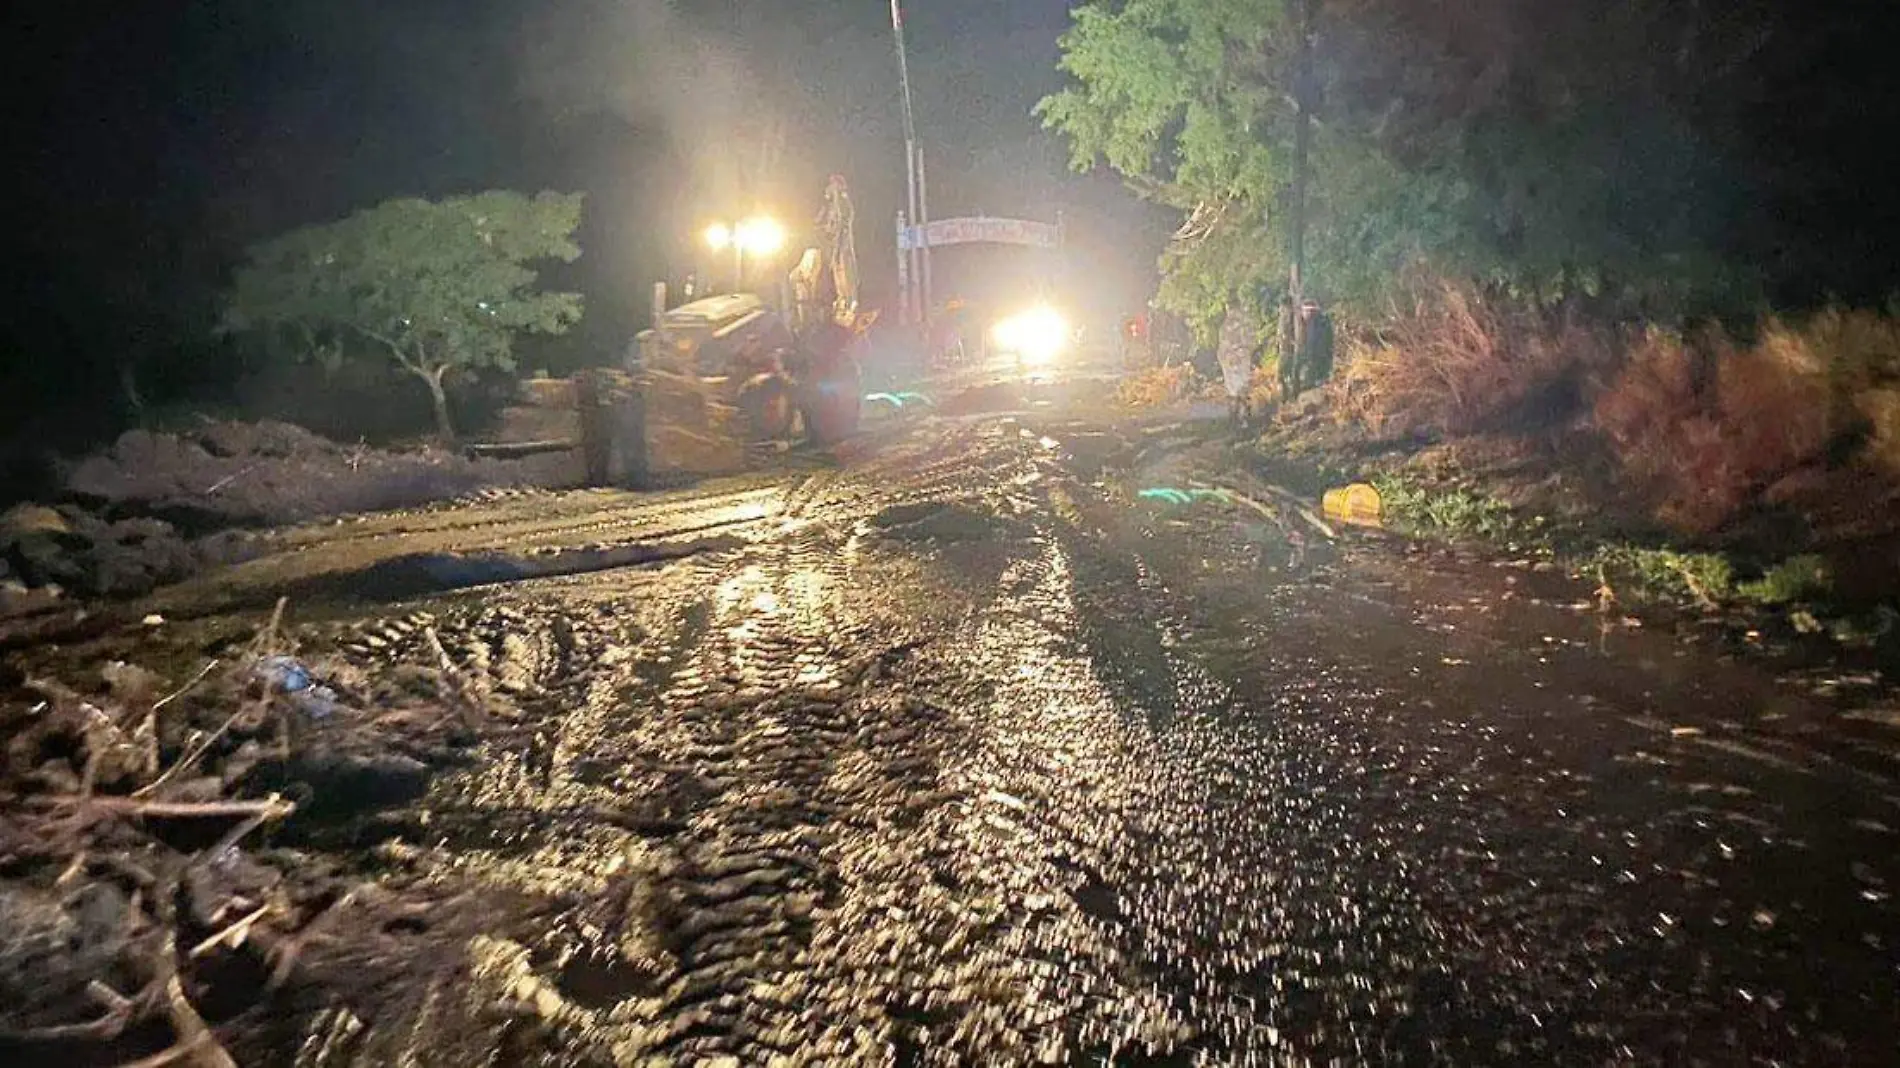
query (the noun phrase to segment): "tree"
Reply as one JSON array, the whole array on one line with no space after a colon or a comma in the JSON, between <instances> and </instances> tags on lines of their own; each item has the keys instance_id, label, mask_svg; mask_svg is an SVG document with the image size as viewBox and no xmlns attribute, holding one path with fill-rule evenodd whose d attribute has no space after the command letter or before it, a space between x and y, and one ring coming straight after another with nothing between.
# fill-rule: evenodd
<instances>
[{"instance_id":1,"label":"tree","mask_svg":"<svg viewBox=\"0 0 1900 1068\"><path fill-rule=\"evenodd\" d=\"M1071 84L1037 106L1045 125L1066 136L1077 170L1105 163L1142 195L1180 210L1187 221L1163 257L1162 301L1207 332L1229 301L1288 278L1297 233L1314 283L1331 303L1376 316L1406 268L1418 263L1530 302L1603 297L1623 307L1690 309L1745 290L1715 254L1734 204L1711 192L1727 188L1721 147L1698 134L1725 93L1715 75L1731 64L1694 68L1680 57L1710 53L1706 28L1671 20L1667 0L1265 0L1097 0L1080 8L1062 41L1060 65ZM1302 100L1311 101L1310 189L1296 190ZM1311 78L1298 78L1302 40L1311 42Z\"/></svg>"},{"instance_id":2,"label":"tree","mask_svg":"<svg viewBox=\"0 0 1900 1068\"><path fill-rule=\"evenodd\" d=\"M512 369L514 337L522 333L561 334L580 318L580 295L539 290L533 263L550 259L569 263L581 254L572 236L580 221L581 194L490 192L435 201L395 199L332 223L302 228L251 248L225 300L223 330L261 336L304 357L333 362L364 353L379 354L422 381L430 393L437 431L445 442L455 438L445 391L445 378L483 368Z\"/></svg>"},{"instance_id":3,"label":"tree","mask_svg":"<svg viewBox=\"0 0 1900 1068\"><path fill-rule=\"evenodd\" d=\"M1072 85L1040 103L1037 110L1046 125L1067 135L1078 171L1106 162L1140 194L1184 212L1185 222L1163 258L1162 303L1185 316L1206 341L1229 304L1290 275L1293 232L1286 226L1294 192L1300 111L1295 93L1303 14L1301 0L1110 0L1082 6L1061 42L1061 66ZM1317 241L1326 224L1328 191L1343 188L1322 183L1305 202L1310 260L1325 260ZM1319 130L1311 154L1346 170L1345 143Z\"/></svg>"}]
</instances>

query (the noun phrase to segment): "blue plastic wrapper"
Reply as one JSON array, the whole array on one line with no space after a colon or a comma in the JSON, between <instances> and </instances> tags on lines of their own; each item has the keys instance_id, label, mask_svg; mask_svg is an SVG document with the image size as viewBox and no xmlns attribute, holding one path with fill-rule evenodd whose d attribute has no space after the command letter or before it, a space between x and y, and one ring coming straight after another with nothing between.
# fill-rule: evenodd
<instances>
[{"instance_id":1,"label":"blue plastic wrapper","mask_svg":"<svg viewBox=\"0 0 1900 1068\"><path fill-rule=\"evenodd\" d=\"M329 686L316 685L307 667L292 657L279 655L261 659L253 669L253 675L276 691L289 696L297 709L312 719L323 719L334 713L338 706L338 695Z\"/></svg>"}]
</instances>

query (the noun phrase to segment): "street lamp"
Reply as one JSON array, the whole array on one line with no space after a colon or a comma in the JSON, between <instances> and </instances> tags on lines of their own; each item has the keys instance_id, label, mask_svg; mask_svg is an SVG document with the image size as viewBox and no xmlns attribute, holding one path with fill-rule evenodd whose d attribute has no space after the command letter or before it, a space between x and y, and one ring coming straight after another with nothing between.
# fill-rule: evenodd
<instances>
[{"instance_id":1,"label":"street lamp","mask_svg":"<svg viewBox=\"0 0 1900 1068\"><path fill-rule=\"evenodd\" d=\"M705 230L703 236L706 243L714 252L721 252L730 247L734 258L734 293L743 290L745 259L749 255L756 259L769 258L783 248L787 238L785 228L775 220L765 216L754 216L730 225L724 222L711 223Z\"/></svg>"}]
</instances>

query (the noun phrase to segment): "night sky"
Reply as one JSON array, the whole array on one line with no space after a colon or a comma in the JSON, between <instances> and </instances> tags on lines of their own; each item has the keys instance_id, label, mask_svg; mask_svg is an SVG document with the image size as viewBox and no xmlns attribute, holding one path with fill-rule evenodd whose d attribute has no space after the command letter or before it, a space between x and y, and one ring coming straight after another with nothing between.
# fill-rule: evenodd
<instances>
[{"instance_id":1,"label":"night sky","mask_svg":"<svg viewBox=\"0 0 1900 1068\"><path fill-rule=\"evenodd\" d=\"M872 302L883 302L891 288L890 230L904 187L896 69L886 0L323 0L143 0L136 4L37 5L15 10L8 45L18 59L7 129L20 189L6 200L16 255L7 258L6 352L10 405L112 382L113 360L129 349L152 350L158 389L215 386L218 363L179 354L203 343L218 282L247 243L400 195L436 196L492 188L581 190L588 195L582 259L560 282L586 292L587 321L554 361L616 350L640 323L650 281L692 268L693 240L705 220L763 208L798 226L815 214L827 174L845 173L858 196L860 253ZM1028 113L1056 84L1056 38L1068 21L1062 0L939 0L906 5L914 90L934 216L980 211L1048 218L1063 209L1088 259L1116 250L1106 303L1139 297L1166 221L1140 209L1109 177L1069 177L1061 147Z\"/></svg>"},{"instance_id":2,"label":"night sky","mask_svg":"<svg viewBox=\"0 0 1900 1068\"><path fill-rule=\"evenodd\" d=\"M404 194L434 196L492 188L583 190L588 196L582 259L561 282L587 294L587 320L547 361L599 359L637 330L649 282L690 268L693 237L707 219L763 208L800 224L814 213L827 173L847 174L858 196L860 254L873 304L890 295L889 225L902 193L900 118L887 0L151 0L79 3L13 6L6 36L12 190L5 203L4 410L10 417L112 392L115 366L134 353L148 390L214 393L231 372L208 338L217 286L247 243ZM1066 215L1079 260L1098 273L1093 312L1110 313L1143 295L1168 218L1137 204L1110 176L1068 176L1061 143L1041 131L1028 110L1058 83L1056 39L1069 20L1064 0L912 0L906 7L921 142L929 158L933 214ZM1764 255L1805 258L1817 283L1864 299L1893 283L1900 223L1891 146L1900 113L1891 59L1893 4L1789 4L1772 20L1773 0L1682 1L1683 18L1762 18L1779 29L1758 58L1762 79L1743 86L1749 164L1774 192L1757 214L1781 220L1762 244ZM944 291L983 265L946 256Z\"/></svg>"}]
</instances>

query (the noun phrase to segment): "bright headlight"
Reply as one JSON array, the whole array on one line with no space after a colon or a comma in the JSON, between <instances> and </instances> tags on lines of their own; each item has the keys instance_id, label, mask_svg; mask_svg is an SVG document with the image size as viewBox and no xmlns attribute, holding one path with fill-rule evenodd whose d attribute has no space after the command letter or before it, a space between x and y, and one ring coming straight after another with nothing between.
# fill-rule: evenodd
<instances>
[{"instance_id":1,"label":"bright headlight","mask_svg":"<svg viewBox=\"0 0 1900 1068\"><path fill-rule=\"evenodd\" d=\"M1071 333L1068 323L1060 313L1047 306L1039 306L998 322L993 330L994 341L1003 349L1021 354L1028 362L1043 363L1053 358L1066 346Z\"/></svg>"}]
</instances>

